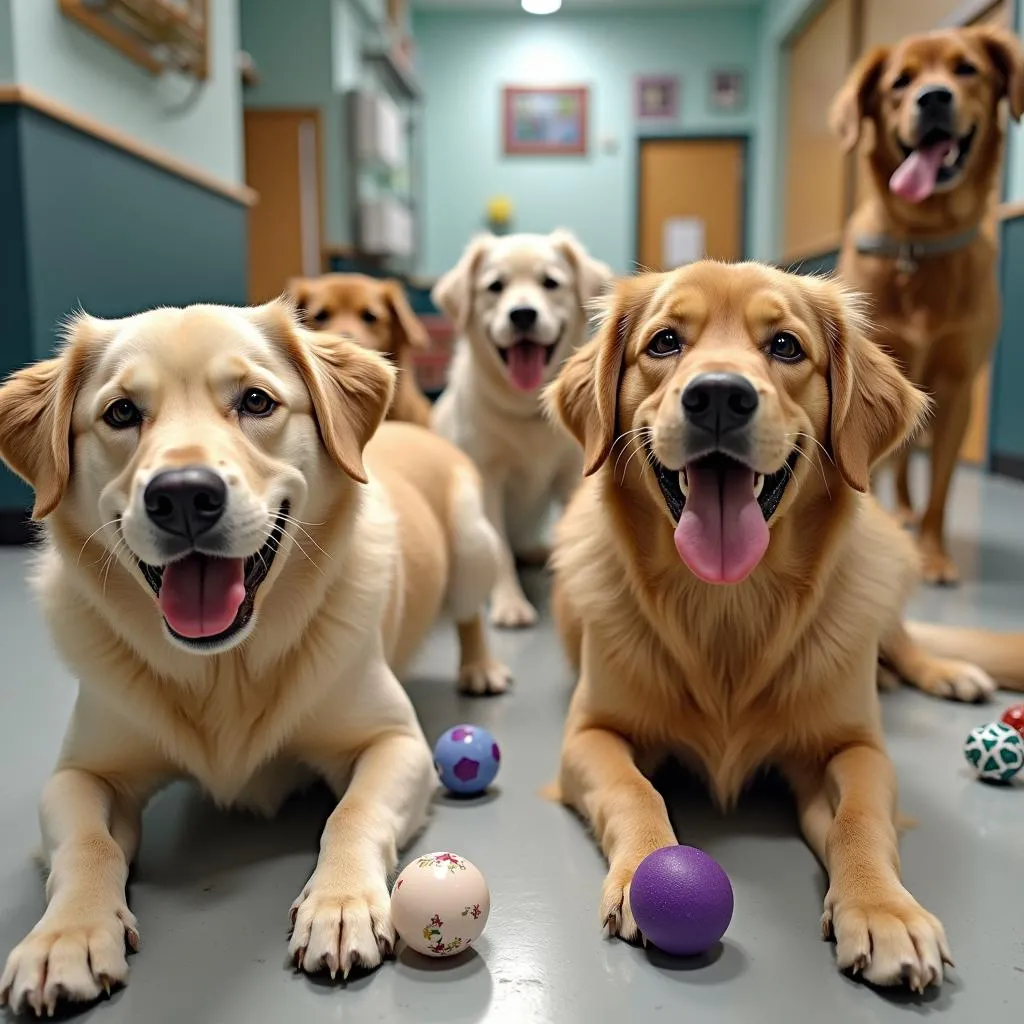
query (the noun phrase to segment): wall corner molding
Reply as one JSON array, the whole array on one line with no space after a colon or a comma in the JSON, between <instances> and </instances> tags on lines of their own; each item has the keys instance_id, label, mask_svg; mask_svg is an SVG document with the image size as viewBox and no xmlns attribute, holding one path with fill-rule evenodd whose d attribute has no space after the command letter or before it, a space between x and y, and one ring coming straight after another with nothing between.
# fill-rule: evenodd
<instances>
[{"instance_id":1,"label":"wall corner molding","mask_svg":"<svg viewBox=\"0 0 1024 1024\"><path fill-rule=\"evenodd\" d=\"M0 104L21 106L28 108L184 180L247 207L255 205L258 201L258 193L246 186L226 181L164 151L137 140L126 133L96 120L32 88L16 85L0 85Z\"/></svg>"}]
</instances>

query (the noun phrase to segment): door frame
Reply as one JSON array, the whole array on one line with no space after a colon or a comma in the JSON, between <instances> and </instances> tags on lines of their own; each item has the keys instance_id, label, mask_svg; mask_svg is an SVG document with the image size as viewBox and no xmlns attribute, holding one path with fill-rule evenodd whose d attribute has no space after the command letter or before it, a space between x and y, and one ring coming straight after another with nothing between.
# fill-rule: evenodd
<instances>
[{"instance_id":1,"label":"door frame","mask_svg":"<svg viewBox=\"0 0 1024 1024\"><path fill-rule=\"evenodd\" d=\"M639 268L642 227L641 213L642 199L642 156L644 144L655 142L728 142L739 143L741 150L740 227L740 248L742 260L748 259L750 205L748 201L748 185L750 178L750 132L735 132L680 132L638 135L635 155L634 250L633 265Z\"/></svg>"}]
</instances>

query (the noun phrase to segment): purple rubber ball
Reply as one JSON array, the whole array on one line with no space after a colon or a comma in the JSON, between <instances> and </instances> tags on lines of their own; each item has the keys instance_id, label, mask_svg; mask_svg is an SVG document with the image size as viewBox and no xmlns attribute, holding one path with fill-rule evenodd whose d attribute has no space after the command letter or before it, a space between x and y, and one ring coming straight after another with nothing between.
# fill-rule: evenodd
<instances>
[{"instance_id":1,"label":"purple rubber ball","mask_svg":"<svg viewBox=\"0 0 1024 1024\"><path fill-rule=\"evenodd\" d=\"M695 848L680 845L656 850L644 859L636 870L630 886L630 906L640 930L649 941L665 952L675 956L692 956L706 952L721 939L730 924L734 907L733 889L725 871L713 858Z\"/></svg>"}]
</instances>

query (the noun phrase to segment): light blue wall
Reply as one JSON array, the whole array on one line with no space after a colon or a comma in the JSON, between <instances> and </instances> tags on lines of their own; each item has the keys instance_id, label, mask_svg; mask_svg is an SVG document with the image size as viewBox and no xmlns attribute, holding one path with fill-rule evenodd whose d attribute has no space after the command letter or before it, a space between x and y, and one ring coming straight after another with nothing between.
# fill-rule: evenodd
<instances>
[{"instance_id":1,"label":"light blue wall","mask_svg":"<svg viewBox=\"0 0 1024 1024\"><path fill-rule=\"evenodd\" d=\"M515 205L515 230L545 231L562 224L574 230L591 250L621 272L628 271L635 256L637 131L633 114L635 74L671 73L682 77L682 119L659 130L663 133L756 133L760 129L752 96L745 112L719 116L708 109L708 78L713 68L740 68L751 74L756 70L759 16L756 10L704 10L674 12L562 14L550 19L519 15L415 12L413 25L418 61L428 99L424 115L423 274L436 276L454 263L470 235L482 227L487 199L497 194L509 195ZM590 152L587 157L504 157L501 152L501 88L506 85L586 84L591 87Z\"/></svg>"},{"instance_id":2,"label":"light blue wall","mask_svg":"<svg viewBox=\"0 0 1024 1024\"><path fill-rule=\"evenodd\" d=\"M236 62L238 43L238 0L217 0L211 4L210 76L193 104L183 113L172 110L189 96L193 83L173 75L153 76L99 38L62 15L56 0L2 0L0 27L7 7L13 18L13 33L8 34L8 49L13 45L14 80L93 119L235 184L243 180L240 85ZM0 82L3 78L4 44L0 42Z\"/></svg>"},{"instance_id":3,"label":"light blue wall","mask_svg":"<svg viewBox=\"0 0 1024 1024\"><path fill-rule=\"evenodd\" d=\"M15 82L13 37L10 0L0 0L0 84Z\"/></svg>"}]
</instances>

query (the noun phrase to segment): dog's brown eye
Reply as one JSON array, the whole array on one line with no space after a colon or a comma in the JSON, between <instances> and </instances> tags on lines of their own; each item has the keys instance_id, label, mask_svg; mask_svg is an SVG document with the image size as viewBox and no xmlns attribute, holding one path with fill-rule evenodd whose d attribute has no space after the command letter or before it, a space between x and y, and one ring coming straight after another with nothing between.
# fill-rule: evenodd
<instances>
[{"instance_id":1,"label":"dog's brown eye","mask_svg":"<svg viewBox=\"0 0 1024 1024\"><path fill-rule=\"evenodd\" d=\"M240 411L247 415L259 417L266 416L273 412L277 404L264 390L253 388L246 391L239 406Z\"/></svg>"},{"instance_id":2,"label":"dog's brown eye","mask_svg":"<svg viewBox=\"0 0 1024 1024\"><path fill-rule=\"evenodd\" d=\"M311 319L316 323L321 325L327 322L330 317L329 311L325 309L320 309Z\"/></svg>"},{"instance_id":3,"label":"dog's brown eye","mask_svg":"<svg viewBox=\"0 0 1024 1024\"><path fill-rule=\"evenodd\" d=\"M500 294L504 288L504 283L499 279L492 282L488 287L488 291L494 294Z\"/></svg>"},{"instance_id":4,"label":"dog's brown eye","mask_svg":"<svg viewBox=\"0 0 1024 1024\"><path fill-rule=\"evenodd\" d=\"M973 64L966 60L960 60L957 64L954 70L955 74L960 77L971 77L978 74L978 68Z\"/></svg>"},{"instance_id":5,"label":"dog's brown eye","mask_svg":"<svg viewBox=\"0 0 1024 1024\"><path fill-rule=\"evenodd\" d=\"M785 362L797 362L804 358L804 352L797 338L789 332L778 332L770 342L770 353L772 358Z\"/></svg>"},{"instance_id":6,"label":"dog's brown eye","mask_svg":"<svg viewBox=\"0 0 1024 1024\"><path fill-rule=\"evenodd\" d=\"M375 324L379 319L376 314L369 309L364 309L360 315L363 322L369 325Z\"/></svg>"},{"instance_id":7,"label":"dog's brown eye","mask_svg":"<svg viewBox=\"0 0 1024 1024\"><path fill-rule=\"evenodd\" d=\"M894 90L901 90L907 88L911 83L911 75L907 72L902 72L891 85Z\"/></svg>"},{"instance_id":8,"label":"dog's brown eye","mask_svg":"<svg viewBox=\"0 0 1024 1024\"><path fill-rule=\"evenodd\" d=\"M141 424L142 420L141 412L135 404L127 399L119 399L111 404L106 410L103 415L104 422L113 429L120 430L132 428Z\"/></svg>"},{"instance_id":9,"label":"dog's brown eye","mask_svg":"<svg viewBox=\"0 0 1024 1024\"><path fill-rule=\"evenodd\" d=\"M647 353L657 358L661 358L677 354L681 351L682 342L679 336L674 330L665 329L660 331L652 338L647 347Z\"/></svg>"},{"instance_id":10,"label":"dog's brown eye","mask_svg":"<svg viewBox=\"0 0 1024 1024\"><path fill-rule=\"evenodd\" d=\"M546 290L557 290L560 286L560 282L549 276L544 278L542 284Z\"/></svg>"}]
</instances>

